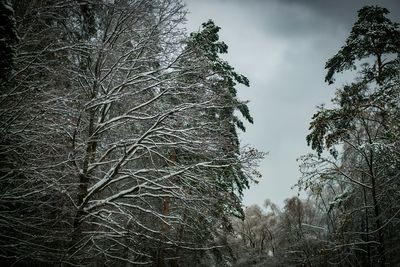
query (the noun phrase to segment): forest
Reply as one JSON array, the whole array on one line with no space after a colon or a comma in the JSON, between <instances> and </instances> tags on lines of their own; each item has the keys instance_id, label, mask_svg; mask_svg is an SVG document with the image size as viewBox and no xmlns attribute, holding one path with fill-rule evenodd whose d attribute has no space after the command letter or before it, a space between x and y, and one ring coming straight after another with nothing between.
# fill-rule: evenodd
<instances>
[{"instance_id":1,"label":"forest","mask_svg":"<svg viewBox=\"0 0 400 267\"><path fill-rule=\"evenodd\" d=\"M261 179L260 162L268 159L266 152L241 143L238 135L254 122L247 102L238 96L238 89L245 91L251 82L224 58L229 46L219 37L220 27L211 20L205 21L198 30L190 33L184 28L188 10L181 0L0 0L0 266L157 266L162 267L213 266L397 266L400 262L400 77L400 24L389 19L389 10L379 6L365 6L354 15L355 22L344 44L326 63L326 83L336 85L335 97L327 105L319 105L309 123L309 134L303 138L314 152L299 156L298 162L301 174L295 187L308 197L292 196L281 209L266 196L264 206L242 204L243 192ZM334 81L342 72L353 73L353 81L343 85Z\"/></svg>"}]
</instances>

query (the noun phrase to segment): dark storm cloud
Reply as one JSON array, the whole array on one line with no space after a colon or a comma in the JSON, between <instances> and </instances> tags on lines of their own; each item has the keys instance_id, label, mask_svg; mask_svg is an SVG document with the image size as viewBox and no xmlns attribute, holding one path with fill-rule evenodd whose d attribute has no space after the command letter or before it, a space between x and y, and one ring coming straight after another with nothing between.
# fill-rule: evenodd
<instances>
[{"instance_id":1,"label":"dark storm cloud","mask_svg":"<svg viewBox=\"0 0 400 267\"><path fill-rule=\"evenodd\" d=\"M335 0L333 1L325 0L276 0L283 5L303 6L312 9L317 13L323 16L323 17L332 19L338 23L345 24L352 24L356 18L355 13L361 8L366 5L378 5L386 8L394 13L398 12L400 9L400 1L396 0L367 1L363 0ZM260 1L261 2L269 2L268 0Z\"/></svg>"},{"instance_id":2,"label":"dark storm cloud","mask_svg":"<svg viewBox=\"0 0 400 267\"><path fill-rule=\"evenodd\" d=\"M253 9L253 13L257 17L264 20L259 22L263 24L265 28L271 28L276 33L280 35L288 35L294 37L301 37L305 35L313 34L324 31L329 28L334 30L340 28L344 28L350 30L357 17L357 11L366 5L378 5L386 8L392 13L388 16L395 20L399 20L400 0L383 0L379 1L367 0L297 0L249 0L245 1L241 0L215 0L210 2L221 3L226 5L230 5L234 4L242 7L245 9Z\"/></svg>"}]
</instances>

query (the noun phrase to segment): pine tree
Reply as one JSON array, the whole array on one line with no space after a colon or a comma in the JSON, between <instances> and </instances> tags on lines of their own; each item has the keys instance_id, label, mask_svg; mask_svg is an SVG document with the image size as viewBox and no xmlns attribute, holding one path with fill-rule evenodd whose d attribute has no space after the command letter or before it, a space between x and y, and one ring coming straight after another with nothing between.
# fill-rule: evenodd
<instances>
[{"instance_id":1,"label":"pine tree","mask_svg":"<svg viewBox=\"0 0 400 267\"><path fill-rule=\"evenodd\" d=\"M392 213L383 207L390 204L385 196L390 190L393 174L387 174L387 165L393 164L398 166L399 160L396 146L398 139L395 128L398 123L393 114L398 114L398 105L390 104L398 101L398 89L400 38L399 24L391 21L386 16L389 10L376 6L367 6L358 11L358 19L354 25L346 43L335 56L328 60L326 66L327 72L326 79L327 83L333 83L335 74L350 69L356 69L360 63L362 68L356 81L337 90L336 97L332 100L336 107L328 109L322 107L313 117L310 127L311 132L307 137L308 144L315 150L320 157L320 166L323 171L318 175L310 175L321 179L336 180L340 183L347 181L352 184L346 191L346 200L350 208L346 214L347 218L352 217L355 224L349 227L355 227L354 231L342 224L343 232L349 231L362 232L361 236L345 234L352 240L359 238L364 241L359 244L365 248L366 254L362 255L367 265L374 264L385 266L388 252L385 247L388 242L385 233L392 220ZM328 159L323 156L323 150L328 150L332 158ZM393 155L389 164L385 155ZM373 254L376 248L377 256ZM331 167L325 169L327 165Z\"/></svg>"}]
</instances>

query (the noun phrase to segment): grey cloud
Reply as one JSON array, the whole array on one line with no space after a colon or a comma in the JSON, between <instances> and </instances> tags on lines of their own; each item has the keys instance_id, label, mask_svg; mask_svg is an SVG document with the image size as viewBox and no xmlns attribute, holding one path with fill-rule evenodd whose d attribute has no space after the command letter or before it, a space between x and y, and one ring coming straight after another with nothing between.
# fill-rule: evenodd
<instances>
[{"instance_id":1,"label":"grey cloud","mask_svg":"<svg viewBox=\"0 0 400 267\"><path fill-rule=\"evenodd\" d=\"M315 106L329 101L333 96L335 86L328 86L324 81L324 66L327 59L335 54L345 40L356 18L356 11L365 4L378 4L392 10L392 15L398 22L400 0L369 1L351 0L320 1L300 0L187 0L190 13L188 17L188 30L196 30L201 23L211 18L221 27L220 38L228 44L230 50L226 58L237 71L249 77L251 88L239 88L238 92L241 98L250 100L249 107L255 121L255 125L247 125L247 132L239 135L243 144L248 144L270 153L262 163L260 169L263 175L261 182L245 193L244 201L247 206L256 203L261 205L267 197L281 206L284 199L298 193L289 189L296 183L300 175L296 158L309 152L305 139L312 114L316 111ZM344 75L343 82L350 76Z\"/></svg>"},{"instance_id":2,"label":"grey cloud","mask_svg":"<svg viewBox=\"0 0 400 267\"><path fill-rule=\"evenodd\" d=\"M367 0L337 0L333 1L321 0L275 0L282 5L296 7L304 7L314 11L318 15L323 18L332 20L332 22L349 26L352 25L356 18L357 11L361 8L366 5L378 5L386 8L393 13L392 15L394 19L399 16L398 12L400 9L400 1L396 0L383 0L379 1ZM265 3L271 2L269 0L259 1Z\"/></svg>"},{"instance_id":3,"label":"grey cloud","mask_svg":"<svg viewBox=\"0 0 400 267\"><path fill-rule=\"evenodd\" d=\"M357 11L365 5L379 5L388 8L391 12L391 16L394 20L399 18L398 10L400 10L400 1L392 0L373 1L367 0L337 0L333 1L321 0L252 0L246 1L246 5L259 9L260 13L264 12L264 19L266 23L265 27L274 29L275 34L291 36L292 38L299 37L301 38L311 34L330 34L326 31L336 31L341 28L350 31L351 27L356 19ZM267 11L272 8L272 12Z\"/></svg>"}]
</instances>

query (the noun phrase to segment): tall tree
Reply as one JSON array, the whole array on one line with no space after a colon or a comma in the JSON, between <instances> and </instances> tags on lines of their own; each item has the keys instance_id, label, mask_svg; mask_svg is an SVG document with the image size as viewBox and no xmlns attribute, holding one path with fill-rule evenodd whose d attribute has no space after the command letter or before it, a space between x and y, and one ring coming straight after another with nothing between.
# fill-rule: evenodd
<instances>
[{"instance_id":1,"label":"tall tree","mask_svg":"<svg viewBox=\"0 0 400 267\"><path fill-rule=\"evenodd\" d=\"M227 53L226 45L218 40L218 27L211 22L204 24L203 30L186 37L181 26L186 12L181 0L142 1L14 1L17 32L21 38L16 48L15 65L10 82L1 96L2 134L0 156L1 163L0 234L0 257L4 264L62 264L90 265L97 262L109 265L134 264L183 264L195 256L200 259L203 252L217 249L218 226L223 224L228 214L241 214L240 202L242 190L247 187L263 154L253 149L240 150L236 129L244 127L234 113L237 109L251 122L247 106L236 97L235 82L248 85L248 80L219 57L219 53Z\"/></svg>"},{"instance_id":2,"label":"tall tree","mask_svg":"<svg viewBox=\"0 0 400 267\"><path fill-rule=\"evenodd\" d=\"M318 153L320 163L315 166L321 170L318 175L307 172L307 178L316 177L322 182L330 179L349 184L343 196L354 205L348 211L347 216L358 218L352 222L360 221L360 228L354 231L363 233L359 237L363 242L357 241L357 234L349 242L365 247L366 264L378 264L384 267L387 261L388 252L385 247L388 242L385 233L397 212L393 215L385 206L393 207L391 202L387 202L391 186L396 181L392 178L398 174L388 173L387 165L396 166L399 162L398 151L397 119L393 116L398 113L398 105L392 105L393 101L398 103L398 89L400 38L399 25L386 17L388 10L377 6L366 6L358 11L358 18L345 44L334 57L329 60L326 65L327 72L326 81L333 84L335 74L361 65L361 70L355 82L337 90L336 96L333 100L334 108L327 109L323 107L314 115L310 127L311 132L307 137L308 144ZM331 153L331 159L326 158L323 154L324 149ZM389 163L385 155L393 155Z\"/></svg>"}]
</instances>

